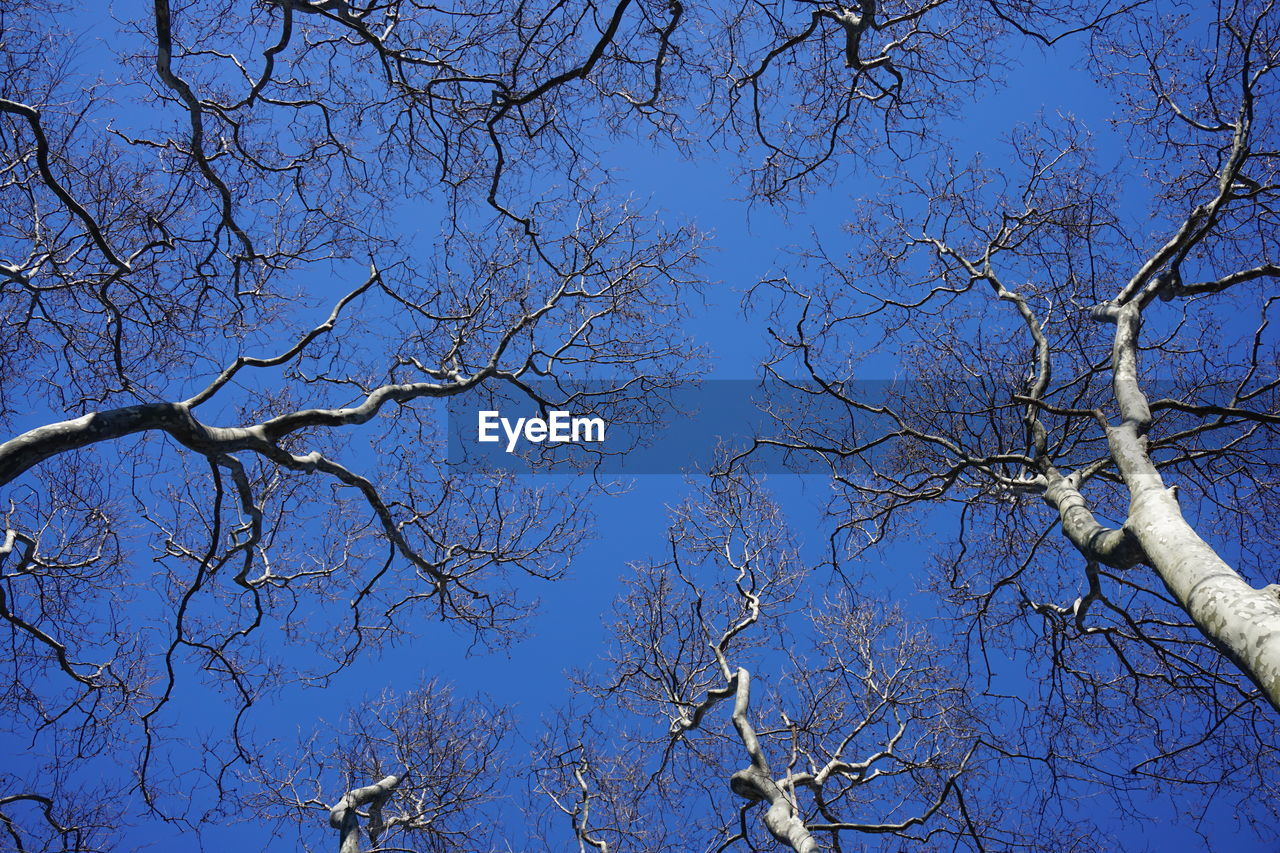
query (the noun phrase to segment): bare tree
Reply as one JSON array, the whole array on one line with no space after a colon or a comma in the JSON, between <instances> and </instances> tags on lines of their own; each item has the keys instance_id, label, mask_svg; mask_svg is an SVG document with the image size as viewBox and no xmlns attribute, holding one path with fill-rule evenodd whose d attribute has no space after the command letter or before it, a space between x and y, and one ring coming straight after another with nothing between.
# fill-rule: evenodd
<instances>
[{"instance_id":1,"label":"bare tree","mask_svg":"<svg viewBox=\"0 0 1280 853\"><path fill-rule=\"evenodd\" d=\"M248 805L255 823L273 815L296 821L304 838L313 835L322 815L338 836L338 849L345 853L411 849L435 851L492 850L501 828L498 806L510 768L504 766L513 720L508 713L482 698L461 699L440 683L430 681L400 696L389 692L354 707L343 724L314 733L309 740L276 757L276 765L266 771ZM330 837L314 849L334 849Z\"/></svg>"},{"instance_id":2,"label":"bare tree","mask_svg":"<svg viewBox=\"0 0 1280 853\"><path fill-rule=\"evenodd\" d=\"M257 764L252 706L287 683L323 683L364 649L416 633L428 617L449 620L491 645L515 636L529 599L519 577L553 579L563 572L586 528L579 494L448 469L441 427L443 398L546 380L626 377L598 387L604 397L653 392L687 360L689 350L676 326L698 240L689 229L665 226L608 194L584 139L601 110L594 90L581 82L611 54L627 2L599 17L563 9L535 21L528 10L478 2L448 14L424 4L156 3L124 21L111 49L75 34L77 9L52 3L4 4L0 115L0 419L8 437L0 444L0 614L6 629L4 725L29 748L26 763L5 773L0 813L16 845L37 846L36 836L84 850L106 843L142 809L194 828L226 804L237 775ZM103 753L137 773L86 796L79 787ZM176 724L204 692L221 735L195 733Z\"/></svg>"},{"instance_id":3,"label":"bare tree","mask_svg":"<svg viewBox=\"0 0 1280 853\"><path fill-rule=\"evenodd\" d=\"M1268 320L1275 263L1274 11L1255 3L1151 25L1127 3L765 2L734 8L676 2L463 3L156 0L118 23L111 49L77 34L83 10L40 0L0 6L0 616L6 629L4 725L29 754L0 773L0 823L16 848L118 849L138 811L192 830L246 803L243 780L264 781L253 709L286 683L326 684L367 649L408 638L437 617L491 646L518 635L530 580L560 577L588 529L578 492L449 469L438 421L445 398L516 392L554 403L532 384L597 380L599 396L633 403L687 374L691 346L679 328L702 238L617 197L599 150L610 132L648 131L697 152L704 136L742 155L754 198L788 203L850 171L893 164L895 201L855 226L872 249L854 265L825 261L827 283L783 279L778 370L791 358L829 401L891 424L871 442L836 431L779 438L786 448L831 460L842 493L841 532L882 542L913 509L961 528L938 576L975 648L1027 645L1046 652L1045 691L1076 754L1052 768L1053 784L1090 769L1100 718L1142 728L1123 703L1162 717L1141 774L1200 779L1229 759L1185 769L1203 741L1270 774L1273 742L1256 698L1278 702L1272 521L1259 512L1273 491L1274 351ZM642 726L614 739L599 714L550 734L539 779L584 846L686 849L688 830L725 847L767 833L797 851L874 834L1036 846L1040 836L1005 819L982 762L1050 762L1050 750L986 734L973 708L984 691L932 661L948 652L864 593L820 603L812 575L756 490L731 477L676 521L672 560L640 567L621 606L612 679L583 681L583 702L619 702ZM426 713L415 694L407 705L366 702L332 753L309 747L272 778L294 784L290 798L256 802L330 820L340 844L486 846L493 787L470 753L496 744L449 702ZM945 162L924 178L904 158L933 144L934 118L958 111L1003 69L1006 46L1087 37L1099 72L1125 91L1147 87L1130 116L1134 157L1159 159L1158 237L1138 231L1083 138L1056 126L1014 139L1022 173L1014 183ZM938 382L870 409L849 390L848 348L878 322L888 350ZM1176 373L1161 396L1137 367L1157 352ZM1239 340L1212 346L1246 311L1258 319ZM180 725L199 702L215 733ZM96 771L114 759L136 778Z\"/></svg>"},{"instance_id":4,"label":"bare tree","mask_svg":"<svg viewBox=\"0 0 1280 853\"><path fill-rule=\"evenodd\" d=\"M717 135L729 148L742 150L753 197L774 204L787 204L883 161L886 153L900 159L930 148L939 118L959 112L1015 67L1009 57L1031 44L1046 45L1094 31L1142 4L1129 2L1011 3L999 2L957 3L946 0L860 0L854 3L765 1L722 10L716 23L708 91Z\"/></svg>"},{"instance_id":5,"label":"bare tree","mask_svg":"<svg viewBox=\"0 0 1280 853\"><path fill-rule=\"evenodd\" d=\"M1071 119L1047 120L1021 128L1007 140L1005 166L961 165L939 156L931 168L906 173L849 228L858 249L845 259L818 250L760 292L778 297L773 375L789 383L801 378L815 403L812 421L791 417L770 444L829 464L840 494L834 509L845 544L863 555L927 527L944 540L935 558L937 588L956 603L980 667L1014 653L1041 679L1041 723L1133 734L1115 741L1131 772L1160 785L1178 780L1237 794L1257 814L1271 808L1256 797L1258 779L1275 776L1274 708L1280 708L1280 598L1274 570L1277 397L1276 346L1271 319L1277 274L1277 13L1270 3L1237 3L1214 15L1174 3L1112 31L1093 58L1094 69L1130 107L1110 140L1129 146L1117 167L1100 165L1088 133ZM908 375L886 386L865 382L885 353L901 359ZM1148 210L1137 202L1145 181Z\"/></svg>"},{"instance_id":6,"label":"bare tree","mask_svg":"<svg viewBox=\"0 0 1280 853\"><path fill-rule=\"evenodd\" d=\"M600 671L579 676L579 713L552 721L539 757L540 790L553 804L544 820L569 822L583 851L759 849L769 836L781 847L803 853L825 849L855 849L862 839L896 838L905 841L1035 846L1024 828L984 812L990 792L978 771L990 758L967 686L947 671L947 651L895 609L841 595L822 600L811 591L829 586L804 561L778 510L757 482L735 476L710 481L674 512L666 559L636 565L609 623L614 642Z\"/></svg>"}]
</instances>

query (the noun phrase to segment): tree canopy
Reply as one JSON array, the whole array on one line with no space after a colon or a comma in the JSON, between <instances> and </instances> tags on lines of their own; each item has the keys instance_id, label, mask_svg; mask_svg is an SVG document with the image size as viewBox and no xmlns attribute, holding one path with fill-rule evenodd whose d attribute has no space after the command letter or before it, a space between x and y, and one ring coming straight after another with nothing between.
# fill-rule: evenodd
<instances>
[{"instance_id":1,"label":"tree canopy","mask_svg":"<svg viewBox=\"0 0 1280 853\"><path fill-rule=\"evenodd\" d=\"M1276 568L1280 360L1271 316L1280 270L1280 12L1269 2L1018 2L762 0L751 4L369 0L122 3L108 10L38 0L0 5L0 613L5 638L0 833L12 850L104 850L249 841L266 849L415 850L1093 849L1162 846L1143 826L1161 818L1205 841L1264 844L1274 823L1280 686L1280 581ZM643 515L602 466L540 477L459 464L450 453L448 403L518 399L539 410L609 411L611 429L643 440L681 410L701 378L758 379L768 424L682 481L641 488ZM547 590L599 631L553 649L564 683L486 682L439 637L451 631L468 653L521 655ZM671 186L687 165L734 188L699 218L701 188ZM1061 77L1026 94L1036 68ZM661 511L666 535L641 535Z\"/></svg>"}]
</instances>

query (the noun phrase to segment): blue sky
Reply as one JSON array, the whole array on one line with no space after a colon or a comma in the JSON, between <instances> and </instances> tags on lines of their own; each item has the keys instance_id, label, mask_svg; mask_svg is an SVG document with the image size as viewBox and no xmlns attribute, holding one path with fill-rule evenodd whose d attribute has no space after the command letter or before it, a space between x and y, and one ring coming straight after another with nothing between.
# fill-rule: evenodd
<instances>
[{"instance_id":1,"label":"blue sky","mask_svg":"<svg viewBox=\"0 0 1280 853\"><path fill-rule=\"evenodd\" d=\"M315 719L337 719L351 702L389 682L420 673L452 680L460 694L483 692L531 723L565 700L566 670L593 665L606 638L601 623L628 563L662 552L668 508L688 494L686 479L676 474L652 474L621 483L612 495L592 498L593 536L560 582L527 585L526 597L537 597L542 605L526 626L528 636L500 652L473 652L469 637L441 624L426 625L416 641L385 650L380 659L349 669L324 690L291 690L271 707L255 709L254 726L285 739ZM787 252L816 236L837 250L844 239L841 227L860 197L878 191L878 175L845 174L786 214L758 204L747 209L740 199L747 191L735 180L733 157L705 155L693 160L647 142L619 139L598 154L625 189L673 223L691 221L711 236L705 257L703 299L687 306L686 332L709 351L703 379L755 379L770 350L766 316L741 310L745 290L789 261ZM954 139L958 160L975 153L999 159L1001 137L1038 113L1075 115L1091 129L1102 162L1122 157L1121 141L1106 123L1115 105L1084 71L1071 67L1078 46L1069 39L1056 49L1027 48L1006 81L988 90L956 119L940 123L935 132ZM768 481L816 563L824 558L828 532L822 509L829 492L821 476L774 475ZM183 725L212 727L217 719L208 696L187 692L179 704ZM261 828L251 824L210 833L206 849L228 849L234 842L256 850ZM140 848L185 849L165 827L150 824L130 839ZM1229 808L1210 805L1201 826L1207 834L1229 838L1237 834ZM1163 832L1146 825L1133 847L1179 848L1184 830ZM927 542L901 544L882 555L886 567L921 563ZM109 25L96 21L85 27L86 60L106 55L99 47ZM913 593L914 578L884 584L927 613L928 605ZM414 211L408 204L404 213L433 228L439 210ZM892 360L880 359L875 365L889 379L898 371ZM316 288L311 295L323 303L326 288ZM511 839L521 838L512 814ZM533 477L540 485L562 480ZM334 295L348 283L333 281Z\"/></svg>"}]
</instances>

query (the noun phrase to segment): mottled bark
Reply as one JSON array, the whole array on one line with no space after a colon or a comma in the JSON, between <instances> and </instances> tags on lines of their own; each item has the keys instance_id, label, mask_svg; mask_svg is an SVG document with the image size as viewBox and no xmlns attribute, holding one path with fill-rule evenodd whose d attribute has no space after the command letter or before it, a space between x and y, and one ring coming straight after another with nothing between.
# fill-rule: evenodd
<instances>
[{"instance_id":1,"label":"mottled bark","mask_svg":"<svg viewBox=\"0 0 1280 853\"><path fill-rule=\"evenodd\" d=\"M732 790L746 799L767 801L768 806L763 823L773 837L797 853L817 853L819 848L802 820L797 814L793 800L774 780L757 735L748 718L750 695L750 676L747 670L739 667L734 678L736 690L732 720L745 748L752 760L751 766L733 773L730 782Z\"/></svg>"},{"instance_id":2,"label":"mottled bark","mask_svg":"<svg viewBox=\"0 0 1280 853\"><path fill-rule=\"evenodd\" d=\"M1259 686L1273 706L1280 710L1280 595L1275 584L1258 590L1250 585L1201 538L1182 515L1174 488L1167 488L1148 452L1147 432L1151 418L1149 404L1138 383L1137 347L1142 318L1138 302L1111 309L1105 317L1117 323L1113 352L1114 390L1123 422L1106 431L1111 453L1130 494L1129 517L1124 527L1137 539L1149 564L1202 632Z\"/></svg>"},{"instance_id":3,"label":"mottled bark","mask_svg":"<svg viewBox=\"0 0 1280 853\"><path fill-rule=\"evenodd\" d=\"M1063 532L1077 549L1089 559L1115 568L1128 569L1144 560L1141 545L1128 528L1109 528L1098 522L1090 510L1074 476L1065 476L1052 469L1046 478L1047 485L1043 494L1044 500L1058 512Z\"/></svg>"},{"instance_id":4,"label":"mottled bark","mask_svg":"<svg viewBox=\"0 0 1280 853\"><path fill-rule=\"evenodd\" d=\"M404 774L388 776L374 784L348 791L337 804L331 808L329 821L331 826L340 832L339 853L361 853L359 818L358 809L367 805L370 816L370 837L376 844L376 836L382 827L381 807L404 778Z\"/></svg>"}]
</instances>

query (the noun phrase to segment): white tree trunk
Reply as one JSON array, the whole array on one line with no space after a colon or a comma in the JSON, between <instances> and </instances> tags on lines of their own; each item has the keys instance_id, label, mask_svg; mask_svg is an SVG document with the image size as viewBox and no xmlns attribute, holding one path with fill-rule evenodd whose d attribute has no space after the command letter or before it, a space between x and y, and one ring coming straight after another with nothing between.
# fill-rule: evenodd
<instances>
[{"instance_id":1,"label":"white tree trunk","mask_svg":"<svg viewBox=\"0 0 1280 853\"><path fill-rule=\"evenodd\" d=\"M1142 546L1147 561L1202 632L1257 684L1275 708L1280 711L1280 588L1272 584L1259 590L1251 586L1206 543L1183 517L1173 489L1167 488L1147 450L1146 432L1151 420L1149 405L1137 382L1137 340L1141 322L1140 305L1134 302L1107 312L1117 325L1113 353L1114 391L1124 422L1107 430L1110 451L1130 494L1129 516L1125 525Z\"/></svg>"}]
</instances>

